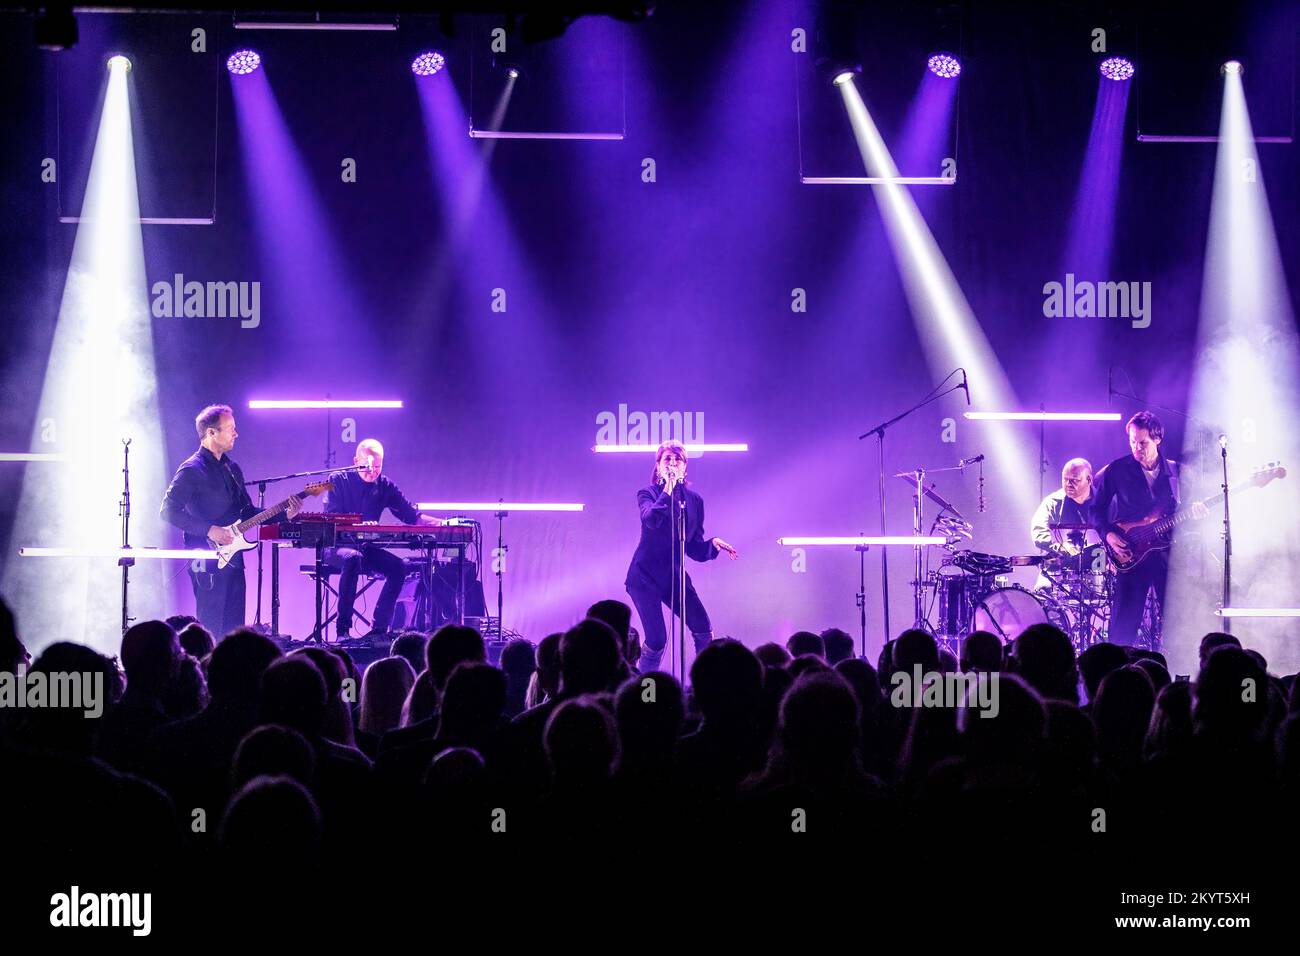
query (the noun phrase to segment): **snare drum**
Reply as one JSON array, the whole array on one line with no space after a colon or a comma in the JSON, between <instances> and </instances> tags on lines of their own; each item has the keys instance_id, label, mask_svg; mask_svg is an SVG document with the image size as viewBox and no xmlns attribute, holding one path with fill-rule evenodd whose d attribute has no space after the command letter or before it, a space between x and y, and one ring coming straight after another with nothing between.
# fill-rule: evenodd
<instances>
[{"instance_id":1,"label":"snare drum","mask_svg":"<svg viewBox=\"0 0 1300 956\"><path fill-rule=\"evenodd\" d=\"M974 607L973 629L988 631L997 635L1005 642L1011 641L1032 624L1050 623L1060 627L1059 614L1051 611L1045 598L1019 585L996 588L986 594Z\"/></svg>"}]
</instances>

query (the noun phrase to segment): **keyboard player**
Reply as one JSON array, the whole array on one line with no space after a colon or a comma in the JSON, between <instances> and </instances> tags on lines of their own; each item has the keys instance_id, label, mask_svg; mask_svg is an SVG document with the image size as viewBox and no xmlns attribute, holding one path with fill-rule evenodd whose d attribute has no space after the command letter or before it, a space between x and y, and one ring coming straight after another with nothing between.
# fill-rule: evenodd
<instances>
[{"instance_id":1,"label":"keyboard player","mask_svg":"<svg viewBox=\"0 0 1300 956\"><path fill-rule=\"evenodd\" d=\"M367 438L358 444L354 460L360 471L339 473L332 477L333 489L329 494L325 506L326 513L360 514L362 522L378 522L386 509L401 522L410 525L442 525L442 520L418 512L393 481L383 476L384 448L377 439ZM340 571L337 635L340 640L350 637L358 576L363 572L384 577L384 584L374 610L371 635L380 637L389 630L406 572L406 564L400 556L374 544L364 544L357 547L339 547L328 552L325 560Z\"/></svg>"}]
</instances>

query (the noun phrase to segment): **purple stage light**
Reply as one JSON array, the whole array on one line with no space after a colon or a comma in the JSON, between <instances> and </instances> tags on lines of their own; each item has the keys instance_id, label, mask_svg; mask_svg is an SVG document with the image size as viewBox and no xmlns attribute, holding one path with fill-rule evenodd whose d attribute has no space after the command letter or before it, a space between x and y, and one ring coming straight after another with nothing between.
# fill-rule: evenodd
<instances>
[{"instance_id":1,"label":"purple stage light","mask_svg":"<svg viewBox=\"0 0 1300 956\"><path fill-rule=\"evenodd\" d=\"M402 409L403 405L402 400L249 400L249 409Z\"/></svg>"},{"instance_id":2,"label":"purple stage light","mask_svg":"<svg viewBox=\"0 0 1300 956\"><path fill-rule=\"evenodd\" d=\"M948 538L941 536L785 536L777 539L778 545L787 546L904 546L908 547L929 546L942 546L948 544Z\"/></svg>"},{"instance_id":3,"label":"purple stage light","mask_svg":"<svg viewBox=\"0 0 1300 956\"><path fill-rule=\"evenodd\" d=\"M227 68L232 75L245 75L253 72L259 68L261 63L260 55L252 50L244 49L231 53L226 62Z\"/></svg>"},{"instance_id":4,"label":"purple stage light","mask_svg":"<svg viewBox=\"0 0 1300 956\"><path fill-rule=\"evenodd\" d=\"M968 412L963 414L966 419L977 421L1110 421L1117 422L1123 417L1118 413L1068 412Z\"/></svg>"},{"instance_id":5,"label":"purple stage light","mask_svg":"<svg viewBox=\"0 0 1300 956\"><path fill-rule=\"evenodd\" d=\"M692 454L708 452L747 452L749 448L748 443L686 443L685 447L688 454ZM598 453L655 453L659 449L659 444L598 444L592 447L592 451Z\"/></svg>"},{"instance_id":6,"label":"purple stage light","mask_svg":"<svg viewBox=\"0 0 1300 956\"><path fill-rule=\"evenodd\" d=\"M1135 69L1134 64L1126 58L1117 56L1108 58L1101 62L1099 69L1102 76L1115 81L1124 81L1129 79L1134 75Z\"/></svg>"},{"instance_id":7,"label":"purple stage light","mask_svg":"<svg viewBox=\"0 0 1300 956\"><path fill-rule=\"evenodd\" d=\"M932 73L941 78L955 78L960 74L962 66L959 59L953 53L939 52L930 56L927 63L928 68Z\"/></svg>"},{"instance_id":8,"label":"purple stage light","mask_svg":"<svg viewBox=\"0 0 1300 956\"><path fill-rule=\"evenodd\" d=\"M495 502L422 502L416 504L417 511L445 511L458 512L483 511L498 512L502 511L531 512L584 512L584 504L578 503L511 502L502 500Z\"/></svg>"},{"instance_id":9,"label":"purple stage light","mask_svg":"<svg viewBox=\"0 0 1300 956\"><path fill-rule=\"evenodd\" d=\"M412 62L411 67L413 73L418 76L431 76L442 70L445 65L445 57L438 51L421 52Z\"/></svg>"}]
</instances>

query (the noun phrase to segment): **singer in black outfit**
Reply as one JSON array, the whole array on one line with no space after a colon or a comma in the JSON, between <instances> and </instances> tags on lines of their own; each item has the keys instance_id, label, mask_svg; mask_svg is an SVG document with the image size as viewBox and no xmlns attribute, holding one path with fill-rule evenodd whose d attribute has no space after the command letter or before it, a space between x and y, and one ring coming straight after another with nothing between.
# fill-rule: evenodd
<instances>
[{"instance_id":1,"label":"singer in black outfit","mask_svg":"<svg viewBox=\"0 0 1300 956\"><path fill-rule=\"evenodd\" d=\"M675 509L685 508L685 549L688 557L701 562L714 559L725 550L734 561L738 556L736 549L718 537L707 539L703 535L704 506L702 496L685 485L686 451L680 442L669 440L658 447L651 485L637 491L641 524L640 539L628 570L625 585L641 619L643 643L639 669L644 673L658 668L668 639L661 605L668 605L672 614L678 610L677 592L680 570L677 564L677 540L674 519ZM691 632L696 652L701 650L714 638L709 617L688 575L685 584L685 623Z\"/></svg>"},{"instance_id":2,"label":"singer in black outfit","mask_svg":"<svg viewBox=\"0 0 1300 956\"><path fill-rule=\"evenodd\" d=\"M1130 551L1117 523L1142 519L1158 508L1164 514L1174 514L1181 500L1178 463L1166 458L1160 450L1164 435L1163 424L1150 410L1134 414L1126 425L1131 454L1112 461L1098 473L1095 488L1093 518L1098 535L1125 558ZM1130 645L1136 643L1148 593L1153 590L1162 618L1169 566L1169 550L1151 552L1136 568L1117 574L1107 637L1111 643ZM1205 513L1204 505L1197 501L1191 508L1198 518Z\"/></svg>"},{"instance_id":3,"label":"singer in black outfit","mask_svg":"<svg viewBox=\"0 0 1300 956\"><path fill-rule=\"evenodd\" d=\"M329 493L324 511L336 514L359 514L361 522L378 522L386 509L404 524L441 524L440 520L428 515L421 515L395 484L382 475L384 448L376 439L366 439L358 444L353 463L361 467L360 471L338 473L330 478L334 489ZM406 575L406 564L401 557L376 545L368 544L360 548L340 547L327 554L326 560L340 571L338 590L339 597L336 630L339 640L350 637L358 577L361 572L383 576L385 581L374 610L371 633L378 636L388 631Z\"/></svg>"},{"instance_id":4,"label":"singer in black outfit","mask_svg":"<svg viewBox=\"0 0 1300 956\"><path fill-rule=\"evenodd\" d=\"M258 513L245 488L242 470L228 455L238 435L231 406L214 404L203 409L194 420L202 447L179 467L165 493L160 510L163 519L182 530L186 548L210 550L211 542L226 545L234 538L228 526ZM189 571L195 595L197 618L218 639L244 624L246 594L243 553L237 553L225 568L218 570L216 560L192 562ZM299 500L292 497L286 511L291 518L300 508Z\"/></svg>"}]
</instances>

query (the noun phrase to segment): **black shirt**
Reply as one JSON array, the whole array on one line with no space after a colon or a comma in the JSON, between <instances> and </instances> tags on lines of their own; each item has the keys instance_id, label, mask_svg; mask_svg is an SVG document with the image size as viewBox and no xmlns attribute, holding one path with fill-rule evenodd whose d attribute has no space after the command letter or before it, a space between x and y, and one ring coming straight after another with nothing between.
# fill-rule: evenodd
<instances>
[{"instance_id":1,"label":"black shirt","mask_svg":"<svg viewBox=\"0 0 1300 956\"><path fill-rule=\"evenodd\" d=\"M1162 514L1172 514L1179 506L1178 463L1160 456L1159 469L1153 485L1149 487L1139 462L1129 454L1110 463L1098 473L1094 489L1094 524L1102 539L1109 531L1119 531L1117 523L1142 519L1158 508Z\"/></svg>"},{"instance_id":2,"label":"black shirt","mask_svg":"<svg viewBox=\"0 0 1300 956\"><path fill-rule=\"evenodd\" d=\"M671 514L672 502L664 491L665 486L657 482L638 491L638 503L641 519L641 537L624 582L629 586L635 583L646 584L668 593L672 589L674 560L673 547L674 533ZM704 509L702 496L681 484L680 493L686 509L686 555L699 562L715 559L720 551L703 533Z\"/></svg>"},{"instance_id":3,"label":"black shirt","mask_svg":"<svg viewBox=\"0 0 1300 956\"><path fill-rule=\"evenodd\" d=\"M181 529L186 547L208 549L207 532L212 525L225 526L256 514L257 510L248 494L241 468L226 454L220 460L206 447L202 447L178 468L165 492L160 511L161 517L169 523Z\"/></svg>"},{"instance_id":4,"label":"black shirt","mask_svg":"<svg viewBox=\"0 0 1300 956\"><path fill-rule=\"evenodd\" d=\"M404 524L416 524L419 520L419 513L394 483L382 474L375 482L367 482L357 472L342 472L332 476L333 489L328 495L324 510L328 513L343 514L359 514L362 521L378 521L386 508Z\"/></svg>"}]
</instances>

